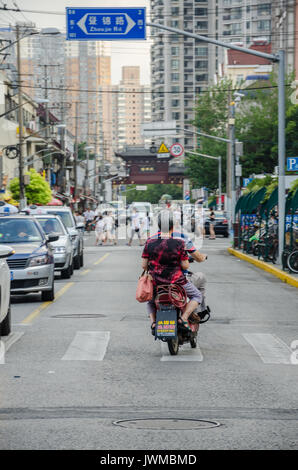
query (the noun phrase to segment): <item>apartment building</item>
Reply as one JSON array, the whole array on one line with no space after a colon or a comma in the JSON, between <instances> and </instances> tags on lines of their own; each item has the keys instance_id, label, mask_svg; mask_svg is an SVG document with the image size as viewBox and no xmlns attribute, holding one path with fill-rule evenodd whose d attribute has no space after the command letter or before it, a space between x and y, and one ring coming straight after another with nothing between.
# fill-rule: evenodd
<instances>
[{"instance_id":1,"label":"apartment building","mask_svg":"<svg viewBox=\"0 0 298 470\"><path fill-rule=\"evenodd\" d=\"M192 129L191 123L194 119L194 110L196 97L213 80L216 70L216 55L215 46L204 42L173 33L168 33L156 28L151 28L151 34L153 38L153 44L151 50L152 94L152 115L153 121L169 121L176 120L177 124L181 130L179 140L186 149L193 149L195 140L192 134L183 134L182 129ZM203 36L214 36L216 32L216 0L203 1L191 0L151 0L151 6L152 22L161 23L169 26L199 34ZM177 138L167 137L166 141L170 146Z\"/></svg>"},{"instance_id":2,"label":"apartment building","mask_svg":"<svg viewBox=\"0 0 298 470\"><path fill-rule=\"evenodd\" d=\"M277 53L281 49L285 50L285 55L286 69L288 73L295 71L295 78L298 79L298 38L297 34L298 18L298 3L294 0L275 0L272 9L272 47L273 53Z\"/></svg>"},{"instance_id":3,"label":"apartment building","mask_svg":"<svg viewBox=\"0 0 298 470\"><path fill-rule=\"evenodd\" d=\"M113 137L112 145L114 150L121 149L127 146L145 146L149 147L152 139L145 139L141 134L141 125L142 123L151 121L151 91L150 86L140 84L140 66L122 66L122 78L119 85L112 86L112 95L111 99L112 105L112 113L111 117Z\"/></svg>"},{"instance_id":4,"label":"apartment building","mask_svg":"<svg viewBox=\"0 0 298 470\"><path fill-rule=\"evenodd\" d=\"M218 32L220 36L222 36L224 41L231 42L238 42L242 43L246 48L257 38L261 38L269 43L271 42L271 11L272 1L260 0L219 0L218 3L219 13Z\"/></svg>"}]
</instances>

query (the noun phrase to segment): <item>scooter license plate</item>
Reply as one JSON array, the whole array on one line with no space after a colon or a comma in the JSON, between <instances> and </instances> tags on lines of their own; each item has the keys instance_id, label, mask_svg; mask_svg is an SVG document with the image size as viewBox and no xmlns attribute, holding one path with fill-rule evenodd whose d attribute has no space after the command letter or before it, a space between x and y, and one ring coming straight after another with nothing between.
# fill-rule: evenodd
<instances>
[{"instance_id":1,"label":"scooter license plate","mask_svg":"<svg viewBox=\"0 0 298 470\"><path fill-rule=\"evenodd\" d=\"M176 309L172 306L162 306L160 310L157 311L156 316L156 338L160 339L167 338L165 339L174 338L177 336L177 314Z\"/></svg>"}]
</instances>

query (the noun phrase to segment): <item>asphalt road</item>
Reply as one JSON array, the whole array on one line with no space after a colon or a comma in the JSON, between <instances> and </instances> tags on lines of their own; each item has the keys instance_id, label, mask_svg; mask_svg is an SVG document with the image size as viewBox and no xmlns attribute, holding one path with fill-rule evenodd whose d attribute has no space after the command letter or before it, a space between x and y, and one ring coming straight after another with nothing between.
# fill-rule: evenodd
<instances>
[{"instance_id":1,"label":"asphalt road","mask_svg":"<svg viewBox=\"0 0 298 470\"><path fill-rule=\"evenodd\" d=\"M54 303L42 303L38 295L15 299L12 306L13 334L5 339L6 347L5 364L0 364L0 449L167 449L298 449L298 367L291 346L298 339L297 290L255 267L227 254L226 248L230 242L225 239L207 240L202 250L210 255L203 265L192 265L192 270L204 270L208 279L207 299L212 311L212 319L200 328L198 349L184 348L174 360L152 337L144 305L135 302L136 280L140 272L141 247L95 247L92 233L86 241L85 266L68 281L57 279L56 290L58 296ZM195 419L210 420L221 424L216 427L200 428ZM124 427L113 424L120 420L133 420Z\"/></svg>"}]
</instances>

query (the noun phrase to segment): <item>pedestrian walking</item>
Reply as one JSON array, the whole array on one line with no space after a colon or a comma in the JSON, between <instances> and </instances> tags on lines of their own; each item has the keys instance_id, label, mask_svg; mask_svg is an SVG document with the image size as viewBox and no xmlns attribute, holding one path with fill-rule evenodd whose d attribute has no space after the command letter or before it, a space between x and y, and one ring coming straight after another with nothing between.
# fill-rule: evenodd
<instances>
[{"instance_id":1,"label":"pedestrian walking","mask_svg":"<svg viewBox=\"0 0 298 470\"><path fill-rule=\"evenodd\" d=\"M133 208L133 211L131 217L131 233L129 241L127 244L130 247L135 234L137 234L139 241L140 246L142 246L141 240L140 227L140 219L139 214L136 208Z\"/></svg>"},{"instance_id":2,"label":"pedestrian walking","mask_svg":"<svg viewBox=\"0 0 298 470\"><path fill-rule=\"evenodd\" d=\"M104 227L105 237L104 244L108 244L106 243L112 244L113 242L113 237L112 233L113 229L114 221L113 217L111 216L111 212L106 212L105 211L103 220L104 222Z\"/></svg>"},{"instance_id":3,"label":"pedestrian walking","mask_svg":"<svg viewBox=\"0 0 298 470\"><path fill-rule=\"evenodd\" d=\"M215 214L212 208L210 208L209 221L209 232L210 234L209 239L216 239L215 230L214 231L215 221Z\"/></svg>"},{"instance_id":4,"label":"pedestrian walking","mask_svg":"<svg viewBox=\"0 0 298 470\"><path fill-rule=\"evenodd\" d=\"M96 237L95 246L100 245L102 245L105 239L104 226L104 224L105 226L103 217L100 213L97 218L96 224L95 227L95 235Z\"/></svg>"},{"instance_id":5,"label":"pedestrian walking","mask_svg":"<svg viewBox=\"0 0 298 470\"><path fill-rule=\"evenodd\" d=\"M150 235L150 225L149 212L147 212L145 216L141 218L141 240L143 240L143 245L149 237Z\"/></svg>"}]
</instances>

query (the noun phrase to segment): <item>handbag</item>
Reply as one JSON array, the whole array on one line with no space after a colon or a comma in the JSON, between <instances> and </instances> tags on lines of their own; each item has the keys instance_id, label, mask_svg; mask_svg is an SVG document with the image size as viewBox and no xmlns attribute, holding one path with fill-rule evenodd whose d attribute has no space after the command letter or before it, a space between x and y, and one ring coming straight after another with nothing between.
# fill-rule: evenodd
<instances>
[{"instance_id":1,"label":"handbag","mask_svg":"<svg viewBox=\"0 0 298 470\"><path fill-rule=\"evenodd\" d=\"M136 293L136 300L141 303L146 302L153 299L153 281L151 275L147 272L143 271L143 272L138 281Z\"/></svg>"}]
</instances>

